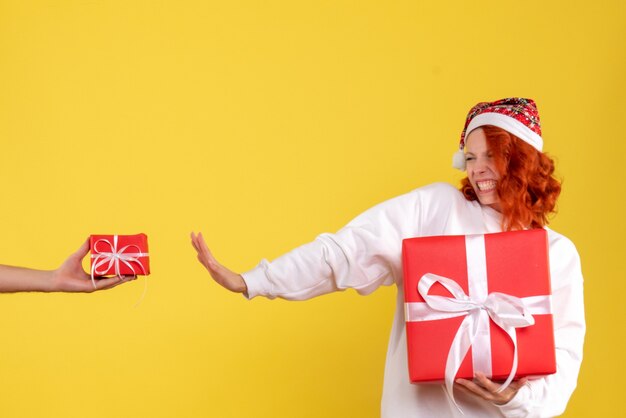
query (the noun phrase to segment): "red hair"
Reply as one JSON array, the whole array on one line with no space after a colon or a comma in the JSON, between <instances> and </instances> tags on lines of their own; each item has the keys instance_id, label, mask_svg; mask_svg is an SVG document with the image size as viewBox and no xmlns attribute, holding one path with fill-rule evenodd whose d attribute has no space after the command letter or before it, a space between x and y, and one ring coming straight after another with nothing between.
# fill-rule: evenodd
<instances>
[{"instance_id":1,"label":"red hair","mask_svg":"<svg viewBox=\"0 0 626 418\"><path fill-rule=\"evenodd\" d=\"M506 231L528 228L540 228L548 224L548 216L555 211L556 202L561 190L561 183L553 176L554 170L554 163L552 159L503 129L492 126L482 126L490 150L500 177L497 186L497 191L503 217L502 222L502 228ZM473 201L478 199L467 177L461 181L461 190L467 200Z\"/></svg>"}]
</instances>

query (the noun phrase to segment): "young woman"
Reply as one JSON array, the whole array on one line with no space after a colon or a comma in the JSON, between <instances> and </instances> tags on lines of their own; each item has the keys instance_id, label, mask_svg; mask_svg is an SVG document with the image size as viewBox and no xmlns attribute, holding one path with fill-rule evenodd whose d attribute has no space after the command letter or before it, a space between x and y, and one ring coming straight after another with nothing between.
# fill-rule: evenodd
<instances>
[{"instance_id":1,"label":"young woman","mask_svg":"<svg viewBox=\"0 0 626 418\"><path fill-rule=\"evenodd\" d=\"M560 183L553 177L554 163L543 152L539 117L534 102L528 99L512 98L489 103L480 103L470 110L460 142L460 152L455 157L455 166L468 171L460 191L447 184L437 183L423 187L375 206L359 216L335 234L322 234L314 241L299 247L271 262L264 260L254 269L240 275L224 267L212 256L201 234L190 236L199 258L216 282L231 291L244 293L249 299L258 296L302 300L351 287L361 294L369 294L382 285L396 284L398 289L397 304L386 361L381 413L382 417L495 417L552 416L562 414L575 387L582 357L582 348L585 330L583 299L583 282L578 254L573 244L566 237L546 228L548 235L557 367L556 374L533 380L521 379L498 393L499 384L478 373L473 381L458 379L456 399L464 414L456 408L440 385L411 385L408 378L402 278L401 247L403 239L422 236L482 234L531 228L544 228L560 192Z\"/></svg>"},{"instance_id":2,"label":"young woman","mask_svg":"<svg viewBox=\"0 0 626 418\"><path fill-rule=\"evenodd\" d=\"M90 276L85 272L82 266L82 260L89 251L89 242L87 239L74 254L70 255L58 269L50 271L45 271L19 267L0 265L0 293L27 292L83 292L88 293L112 288L122 283L132 280L132 277L116 277L102 278L95 281L95 288Z\"/></svg>"}]
</instances>

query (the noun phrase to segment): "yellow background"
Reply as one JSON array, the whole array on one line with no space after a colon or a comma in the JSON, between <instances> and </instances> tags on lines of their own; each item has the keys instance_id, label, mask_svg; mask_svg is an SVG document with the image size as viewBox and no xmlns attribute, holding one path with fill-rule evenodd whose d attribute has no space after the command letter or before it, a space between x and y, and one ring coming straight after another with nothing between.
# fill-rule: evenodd
<instances>
[{"instance_id":1,"label":"yellow background","mask_svg":"<svg viewBox=\"0 0 626 418\"><path fill-rule=\"evenodd\" d=\"M626 84L626 7L622 1L434 2L400 1L0 1L0 263L54 269L92 233L146 233L149 237L152 267L147 296L138 309L133 307L143 291L143 279L108 292L89 295L0 294L0 417L313 417L378 417L385 353L395 299L395 288L384 288L365 298L348 291L301 303L245 299L220 289L196 261L187 234L203 230L218 259L238 272L252 268L263 256L271 259L325 231L334 231L373 204L436 180L457 183L461 175L449 167L467 111L475 102L515 95L535 98L541 114L546 151L555 156L565 186L552 227L575 241L583 261L588 331L579 386L570 402L566 417L625 416L622 392L625 344L624 191Z\"/></svg>"}]
</instances>

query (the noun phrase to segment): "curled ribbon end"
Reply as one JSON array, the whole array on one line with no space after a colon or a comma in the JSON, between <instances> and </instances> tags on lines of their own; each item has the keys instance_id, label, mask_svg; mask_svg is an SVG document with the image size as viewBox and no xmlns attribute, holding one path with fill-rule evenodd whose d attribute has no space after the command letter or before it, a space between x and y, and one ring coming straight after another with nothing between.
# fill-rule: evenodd
<instances>
[{"instance_id":1,"label":"curled ribbon end","mask_svg":"<svg viewBox=\"0 0 626 418\"><path fill-rule=\"evenodd\" d=\"M134 308L139 308L137 307L141 304L145 297L147 293L148 288L147 277L146 277L144 281L144 287L143 292L138 301L135 303Z\"/></svg>"},{"instance_id":2,"label":"curled ribbon end","mask_svg":"<svg viewBox=\"0 0 626 418\"><path fill-rule=\"evenodd\" d=\"M443 385L442 388L450 400L456 408L461 414L461 416L465 414L456 401L454 397L453 390L453 384L450 382L446 382L444 387Z\"/></svg>"},{"instance_id":3,"label":"curled ribbon end","mask_svg":"<svg viewBox=\"0 0 626 418\"><path fill-rule=\"evenodd\" d=\"M91 280L94 290L97 290L97 288L94 275L95 269L95 265L96 264L92 265L90 277L91 277Z\"/></svg>"}]
</instances>

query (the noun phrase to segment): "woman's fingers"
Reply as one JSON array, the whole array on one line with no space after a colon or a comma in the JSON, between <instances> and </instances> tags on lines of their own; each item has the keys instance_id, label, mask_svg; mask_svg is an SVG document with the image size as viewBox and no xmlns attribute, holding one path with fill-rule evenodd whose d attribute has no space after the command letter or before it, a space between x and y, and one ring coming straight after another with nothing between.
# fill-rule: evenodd
<instances>
[{"instance_id":1,"label":"woman's fingers","mask_svg":"<svg viewBox=\"0 0 626 418\"><path fill-rule=\"evenodd\" d=\"M455 380L459 387L473 394L496 404L504 404L510 401L516 394L520 387L526 384L527 379L523 378L516 382L511 383L507 388L502 391L499 391L501 385L494 382L481 373L476 373L474 380L460 379Z\"/></svg>"},{"instance_id":2,"label":"woman's fingers","mask_svg":"<svg viewBox=\"0 0 626 418\"><path fill-rule=\"evenodd\" d=\"M76 259L81 260L86 256L89 251L90 246L89 239L88 239L83 242L79 248L73 255Z\"/></svg>"},{"instance_id":3,"label":"woman's fingers","mask_svg":"<svg viewBox=\"0 0 626 418\"><path fill-rule=\"evenodd\" d=\"M480 373L476 373L476 380L480 386L490 393L496 393L500 387L500 385L495 383L486 377L484 374Z\"/></svg>"},{"instance_id":4,"label":"woman's fingers","mask_svg":"<svg viewBox=\"0 0 626 418\"><path fill-rule=\"evenodd\" d=\"M203 237L201 232L200 234L199 232L197 239L197 243L199 248L202 253L207 259L208 260L215 261L215 260Z\"/></svg>"},{"instance_id":5,"label":"woman's fingers","mask_svg":"<svg viewBox=\"0 0 626 418\"><path fill-rule=\"evenodd\" d=\"M208 268L207 262L206 251L202 249L202 244L200 243L201 237L200 239L200 234L196 235L192 232L191 235L191 241L192 245L196 251L197 253L198 260L207 268ZM206 247L206 244L203 245Z\"/></svg>"},{"instance_id":6,"label":"woman's fingers","mask_svg":"<svg viewBox=\"0 0 626 418\"><path fill-rule=\"evenodd\" d=\"M114 277L98 279L96 282L96 290L103 290L110 289L119 285L126 282L136 279L131 276L124 276L120 277L115 275ZM91 283L88 284L91 286Z\"/></svg>"},{"instance_id":7,"label":"woman's fingers","mask_svg":"<svg viewBox=\"0 0 626 418\"><path fill-rule=\"evenodd\" d=\"M461 387L474 394L483 398L485 398L486 393L485 393L484 389L472 381L471 380L461 379L456 379L456 383L460 385Z\"/></svg>"},{"instance_id":8,"label":"woman's fingers","mask_svg":"<svg viewBox=\"0 0 626 418\"><path fill-rule=\"evenodd\" d=\"M206 263L206 267L213 273L220 273L220 271L224 269L222 265L217 261L211 252L203 238L202 233L199 233L197 242L200 252Z\"/></svg>"},{"instance_id":9,"label":"woman's fingers","mask_svg":"<svg viewBox=\"0 0 626 418\"><path fill-rule=\"evenodd\" d=\"M201 232L196 235L192 232L191 234L192 244L194 248L197 252L197 257L199 261L211 274L214 279L219 279L224 273L223 272L224 268L213 256L204 239Z\"/></svg>"},{"instance_id":10,"label":"woman's fingers","mask_svg":"<svg viewBox=\"0 0 626 418\"><path fill-rule=\"evenodd\" d=\"M196 242L196 237L194 233L192 231L190 235L191 241L191 243L194 248L198 253L199 251L199 249Z\"/></svg>"}]
</instances>

